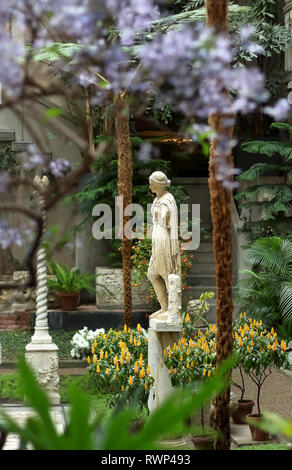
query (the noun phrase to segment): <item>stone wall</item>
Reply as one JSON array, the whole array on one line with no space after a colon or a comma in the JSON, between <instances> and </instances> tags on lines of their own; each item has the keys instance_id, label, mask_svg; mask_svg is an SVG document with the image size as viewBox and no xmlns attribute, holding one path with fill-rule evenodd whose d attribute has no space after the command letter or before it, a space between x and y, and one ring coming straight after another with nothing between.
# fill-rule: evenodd
<instances>
[{"instance_id":1,"label":"stone wall","mask_svg":"<svg viewBox=\"0 0 292 470\"><path fill-rule=\"evenodd\" d=\"M292 0L285 0L284 13L285 21L285 25L287 29L292 30ZM285 54L285 70L288 71L292 71L292 45L291 45Z\"/></svg>"},{"instance_id":2,"label":"stone wall","mask_svg":"<svg viewBox=\"0 0 292 470\"><path fill-rule=\"evenodd\" d=\"M292 104L292 46L291 44L285 53L285 63L284 70L285 68L284 79L284 85L287 91L287 93L289 104ZM285 24L286 28L292 31L292 0L285 0L284 10L284 14ZM288 121L292 124L292 109L290 106L290 110L288 116Z\"/></svg>"},{"instance_id":3,"label":"stone wall","mask_svg":"<svg viewBox=\"0 0 292 470\"><path fill-rule=\"evenodd\" d=\"M9 312L0 311L0 331L21 331L28 330L32 329L33 325L33 312L18 311L14 312L8 311Z\"/></svg>"}]
</instances>

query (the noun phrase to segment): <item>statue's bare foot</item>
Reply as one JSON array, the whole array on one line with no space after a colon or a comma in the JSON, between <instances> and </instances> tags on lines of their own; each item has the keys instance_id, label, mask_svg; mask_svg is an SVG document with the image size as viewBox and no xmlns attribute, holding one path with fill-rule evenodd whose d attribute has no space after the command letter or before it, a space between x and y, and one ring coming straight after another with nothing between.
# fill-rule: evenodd
<instances>
[{"instance_id":1,"label":"statue's bare foot","mask_svg":"<svg viewBox=\"0 0 292 470\"><path fill-rule=\"evenodd\" d=\"M159 310L150 315L150 317L148 318L152 319L156 318L161 314L165 313L166 312L161 309L159 309Z\"/></svg>"}]
</instances>

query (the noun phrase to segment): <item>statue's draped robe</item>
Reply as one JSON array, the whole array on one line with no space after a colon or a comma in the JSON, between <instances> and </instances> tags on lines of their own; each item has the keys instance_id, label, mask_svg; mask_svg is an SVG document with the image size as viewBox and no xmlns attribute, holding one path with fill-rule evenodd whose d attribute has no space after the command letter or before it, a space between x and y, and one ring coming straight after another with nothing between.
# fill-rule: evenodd
<instances>
[{"instance_id":1,"label":"statue's draped robe","mask_svg":"<svg viewBox=\"0 0 292 470\"><path fill-rule=\"evenodd\" d=\"M174 198L172 194L167 192L159 199L156 197L151 208L153 220L152 245L152 254L149 267L152 274L161 275L166 281L169 274L174 274L181 275L181 270L180 249L178 239L178 219L177 206ZM167 212L162 210L163 206L167 207L169 217L162 217Z\"/></svg>"}]
</instances>

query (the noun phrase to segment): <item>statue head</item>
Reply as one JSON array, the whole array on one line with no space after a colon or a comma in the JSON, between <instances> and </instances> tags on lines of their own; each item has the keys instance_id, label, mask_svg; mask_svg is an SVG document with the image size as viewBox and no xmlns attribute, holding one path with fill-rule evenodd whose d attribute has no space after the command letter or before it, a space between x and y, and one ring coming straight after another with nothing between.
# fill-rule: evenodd
<instances>
[{"instance_id":1,"label":"statue head","mask_svg":"<svg viewBox=\"0 0 292 470\"><path fill-rule=\"evenodd\" d=\"M150 175L149 179L150 187L152 191L152 192L156 192L160 190L162 190L166 187L170 186L171 182L163 172L159 171L155 171Z\"/></svg>"}]
</instances>

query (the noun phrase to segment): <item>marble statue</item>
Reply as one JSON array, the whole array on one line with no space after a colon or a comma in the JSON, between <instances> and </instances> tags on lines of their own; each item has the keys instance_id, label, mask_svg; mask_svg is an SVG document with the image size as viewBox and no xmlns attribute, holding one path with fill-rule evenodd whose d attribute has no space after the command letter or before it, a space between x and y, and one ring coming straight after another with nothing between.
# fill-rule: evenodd
<instances>
[{"instance_id":1,"label":"marble statue","mask_svg":"<svg viewBox=\"0 0 292 470\"><path fill-rule=\"evenodd\" d=\"M153 286L157 298L160 305L160 309L151 315L150 319L156 319L164 321L170 324L178 324L181 320L181 265L180 250L178 238L178 219L177 206L174 197L167 189L170 185L170 181L165 174L159 171L155 171L149 178L150 188L153 193L156 193L156 197L152 205L151 210L153 220L152 243L152 251L147 276Z\"/></svg>"}]
</instances>

